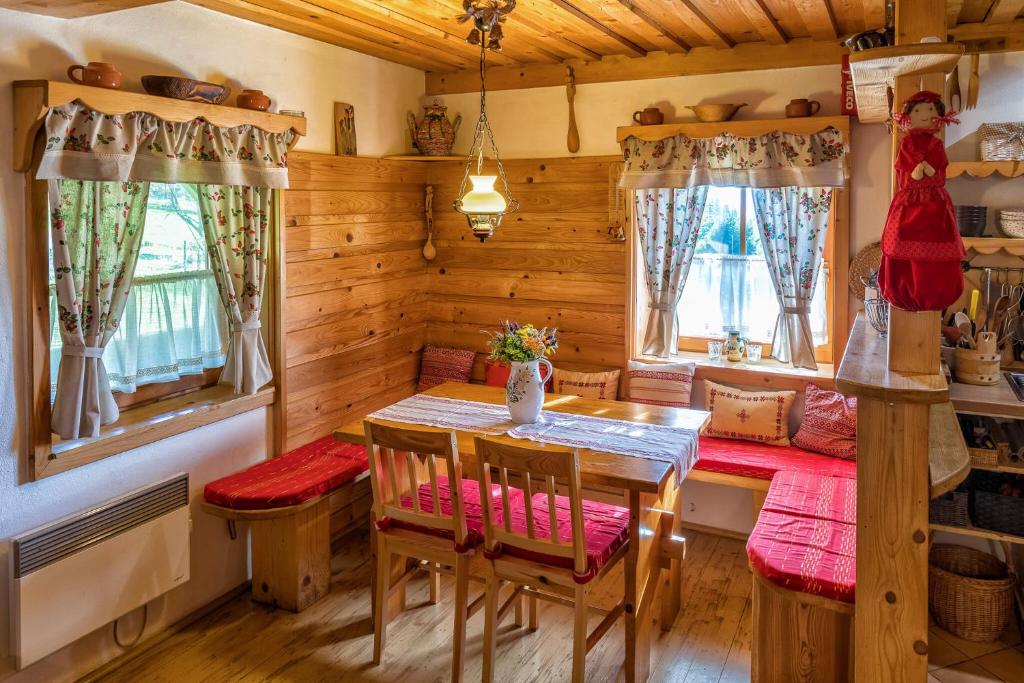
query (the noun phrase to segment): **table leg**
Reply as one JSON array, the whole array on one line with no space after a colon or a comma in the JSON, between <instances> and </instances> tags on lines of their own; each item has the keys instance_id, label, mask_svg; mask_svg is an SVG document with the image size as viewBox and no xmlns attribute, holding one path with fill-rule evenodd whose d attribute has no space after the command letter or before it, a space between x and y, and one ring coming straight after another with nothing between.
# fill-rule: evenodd
<instances>
[{"instance_id":1,"label":"table leg","mask_svg":"<svg viewBox=\"0 0 1024 683\"><path fill-rule=\"evenodd\" d=\"M682 589L683 561L678 559L672 559L667 570L667 576L664 580L664 590L661 601L661 611L660 622L662 631L667 632L671 630L681 608L682 600ZM662 535L682 536L682 497L677 488L665 493L666 497L674 498L670 508L673 512L671 523L662 525ZM663 504L668 504L669 500L662 500Z\"/></svg>"}]
</instances>

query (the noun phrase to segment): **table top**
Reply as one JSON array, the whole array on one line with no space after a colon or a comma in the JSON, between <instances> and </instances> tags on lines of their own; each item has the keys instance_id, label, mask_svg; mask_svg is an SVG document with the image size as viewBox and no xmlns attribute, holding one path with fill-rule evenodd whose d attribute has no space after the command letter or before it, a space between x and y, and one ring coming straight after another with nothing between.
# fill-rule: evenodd
<instances>
[{"instance_id":1,"label":"table top","mask_svg":"<svg viewBox=\"0 0 1024 683\"><path fill-rule=\"evenodd\" d=\"M545 394L544 409L548 410L642 423L700 430L711 415L707 411L657 406L620 401L587 399L576 396ZM585 449L580 449L582 483L649 492L659 492L673 474L673 467L667 462ZM503 388L482 385L450 383L427 390L426 395L495 404L505 404L505 392ZM365 441L362 419L347 424L333 432L336 439L361 445ZM460 459L468 463L475 462L473 432L457 430ZM521 445L524 440L508 437L492 437ZM416 425L401 425L415 430Z\"/></svg>"}]
</instances>

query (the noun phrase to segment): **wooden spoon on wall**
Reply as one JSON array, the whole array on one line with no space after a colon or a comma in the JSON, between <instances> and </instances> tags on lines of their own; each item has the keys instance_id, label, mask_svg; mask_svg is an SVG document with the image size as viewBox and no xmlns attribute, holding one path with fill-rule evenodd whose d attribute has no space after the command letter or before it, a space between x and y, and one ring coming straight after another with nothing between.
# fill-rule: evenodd
<instances>
[{"instance_id":1,"label":"wooden spoon on wall","mask_svg":"<svg viewBox=\"0 0 1024 683\"><path fill-rule=\"evenodd\" d=\"M580 146L580 139L576 121L574 106L574 100L576 92L575 78L574 71L572 66L567 66L566 84L569 113L569 126L567 138L567 148L570 153L578 153Z\"/></svg>"}]
</instances>

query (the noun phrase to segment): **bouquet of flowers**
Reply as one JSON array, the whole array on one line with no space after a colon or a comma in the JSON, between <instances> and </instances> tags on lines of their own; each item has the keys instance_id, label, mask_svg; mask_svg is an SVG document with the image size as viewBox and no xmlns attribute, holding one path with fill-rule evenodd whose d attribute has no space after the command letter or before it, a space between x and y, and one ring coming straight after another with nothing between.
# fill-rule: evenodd
<instances>
[{"instance_id":1,"label":"bouquet of flowers","mask_svg":"<svg viewBox=\"0 0 1024 683\"><path fill-rule=\"evenodd\" d=\"M527 362L541 359L552 354L558 348L557 329L550 329L546 328L538 329L531 324L523 325L510 321L503 321L501 329L497 332L487 332L490 336L488 343L490 351L490 359L503 362Z\"/></svg>"}]
</instances>

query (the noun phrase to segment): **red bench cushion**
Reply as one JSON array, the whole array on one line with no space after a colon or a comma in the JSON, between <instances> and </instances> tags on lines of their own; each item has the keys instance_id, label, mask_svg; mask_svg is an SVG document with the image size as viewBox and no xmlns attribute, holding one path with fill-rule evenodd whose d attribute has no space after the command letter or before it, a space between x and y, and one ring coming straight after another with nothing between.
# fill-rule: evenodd
<instances>
[{"instance_id":1,"label":"red bench cushion","mask_svg":"<svg viewBox=\"0 0 1024 683\"><path fill-rule=\"evenodd\" d=\"M467 531L466 547L474 547L482 543L484 536L484 526L479 483L475 480L461 479L463 508L466 519ZM418 531L454 541L454 532L425 525L420 525L397 519L389 521L390 526ZM442 514L452 516L451 484L446 477L437 477L438 499ZM490 493L495 524L500 525L504 523L501 501L501 489L499 484L492 484ZM433 512L434 508L431 488L429 482L419 486L418 493L421 509L426 512ZM509 491L510 507L523 506L523 492L510 486ZM414 511L412 498L408 495L401 498L400 506Z\"/></svg>"},{"instance_id":2,"label":"red bench cushion","mask_svg":"<svg viewBox=\"0 0 1024 683\"><path fill-rule=\"evenodd\" d=\"M773 481L761 513L747 544L747 554L753 569L770 581L786 588L846 602L854 602L856 535L856 480L843 477L829 477L797 472L780 472Z\"/></svg>"},{"instance_id":3,"label":"red bench cushion","mask_svg":"<svg viewBox=\"0 0 1024 683\"><path fill-rule=\"evenodd\" d=\"M365 447L339 442L330 435L275 458L255 465L247 469L209 483L204 488L204 499L211 504L234 509L253 510L292 506L325 494L357 477L369 468Z\"/></svg>"},{"instance_id":4,"label":"red bench cushion","mask_svg":"<svg viewBox=\"0 0 1024 683\"><path fill-rule=\"evenodd\" d=\"M779 471L793 471L830 476L856 478L856 462L817 454L792 446L770 446L749 441L701 436L699 442L699 458L695 469L753 478L770 479Z\"/></svg>"},{"instance_id":5,"label":"red bench cushion","mask_svg":"<svg viewBox=\"0 0 1024 683\"><path fill-rule=\"evenodd\" d=\"M600 502L584 500L582 504L584 521L583 526L587 560L587 571L582 575L573 575L577 583L586 583L595 578L608 561L627 541L629 536L629 512L627 508ZM548 496L545 492L532 496L535 538L551 539L551 530ZM503 553L551 566L574 569L574 559L539 553L519 548L506 543L502 548ZM556 496L555 501L558 539L567 545L572 537L570 502L568 497ZM512 528L514 532L526 534L527 528L525 505L522 503L513 510Z\"/></svg>"}]
</instances>

